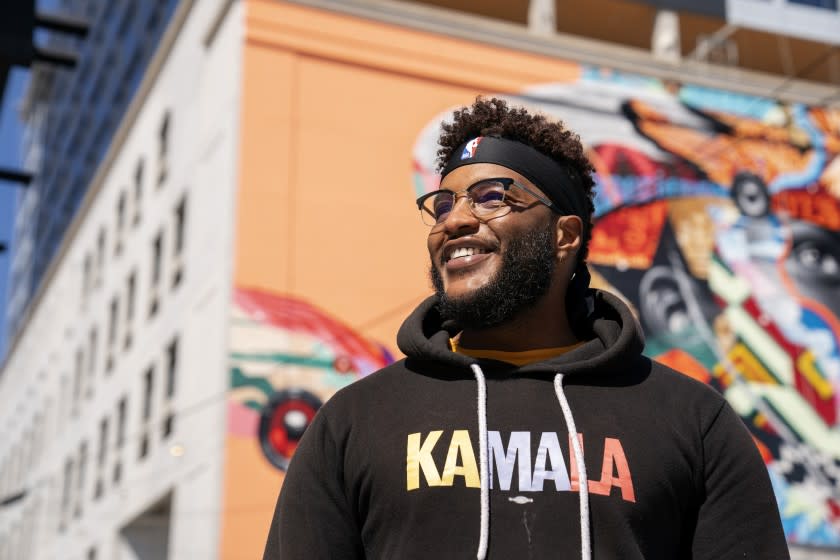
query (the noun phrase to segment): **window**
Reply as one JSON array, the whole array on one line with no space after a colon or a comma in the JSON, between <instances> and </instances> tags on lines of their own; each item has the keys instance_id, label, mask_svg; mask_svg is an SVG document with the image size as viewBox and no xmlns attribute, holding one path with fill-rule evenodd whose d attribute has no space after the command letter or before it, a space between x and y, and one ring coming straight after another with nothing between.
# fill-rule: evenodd
<instances>
[{"instance_id":1,"label":"window","mask_svg":"<svg viewBox=\"0 0 840 560\"><path fill-rule=\"evenodd\" d=\"M131 57L125 56L129 61L124 67L121 79L118 81L119 85L118 92L116 97L117 105L124 106L122 104L128 100L128 94L139 81L143 51L142 44L138 43L135 44Z\"/></svg>"},{"instance_id":2,"label":"window","mask_svg":"<svg viewBox=\"0 0 840 560\"><path fill-rule=\"evenodd\" d=\"M825 9L835 11L838 9L838 4L837 0L788 0L789 3L802 5Z\"/></svg>"},{"instance_id":3,"label":"window","mask_svg":"<svg viewBox=\"0 0 840 560\"><path fill-rule=\"evenodd\" d=\"M123 248L124 234L126 218L126 209L127 199L126 194L124 191L120 193L117 203L116 210L115 252L115 256L119 256L122 252Z\"/></svg>"},{"instance_id":4,"label":"window","mask_svg":"<svg viewBox=\"0 0 840 560\"><path fill-rule=\"evenodd\" d=\"M88 381L86 385L86 396L88 397L92 396L94 389L94 384L96 376L96 365L97 355L98 335L96 327L92 327L89 333L88 362Z\"/></svg>"},{"instance_id":5,"label":"window","mask_svg":"<svg viewBox=\"0 0 840 560\"><path fill-rule=\"evenodd\" d=\"M82 296L81 300L83 307L86 303L89 295L92 282L92 259L90 254L86 254L83 262L82 285Z\"/></svg>"},{"instance_id":6,"label":"window","mask_svg":"<svg viewBox=\"0 0 840 560\"><path fill-rule=\"evenodd\" d=\"M144 423L149 421L151 419L152 411L153 384L154 376L154 366L150 366L146 371L144 375L143 405L142 412L142 419Z\"/></svg>"},{"instance_id":7,"label":"window","mask_svg":"<svg viewBox=\"0 0 840 560\"><path fill-rule=\"evenodd\" d=\"M177 287L181 282L183 274L183 258L185 238L186 202L187 204L186 194L176 206L174 214L174 233L172 287Z\"/></svg>"},{"instance_id":8,"label":"window","mask_svg":"<svg viewBox=\"0 0 840 560\"><path fill-rule=\"evenodd\" d=\"M154 239L153 246L152 279L152 285L158 285L160 281L162 273L162 259L161 259L163 251L163 233L161 230Z\"/></svg>"},{"instance_id":9,"label":"window","mask_svg":"<svg viewBox=\"0 0 840 560\"><path fill-rule=\"evenodd\" d=\"M143 459L148 455L149 449L149 441L148 428L152 415L153 384L154 378L154 366L150 366L146 371L143 378L143 393L142 416L143 432L141 435L140 445L138 455L139 459Z\"/></svg>"},{"instance_id":10,"label":"window","mask_svg":"<svg viewBox=\"0 0 840 560\"><path fill-rule=\"evenodd\" d=\"M141 222L142 208L143 185L144 171L144 160L141 158L138 162L136 167L134 176L133 203L133 212L132 225L136 227Z\"/></svg>"},{"instance_id":11,"label":"window","mask_svg":"<svg viewBox=\"0 0 840 560\"><path fill-rule=\"evenodd\" d=\"M66 527L68 516L70 512L70 506L72 499L72 490L74 467L72 458L68 458L65 463L62 494L60 506L59 531L63 531Z\"/></svg>"},{"instance_id":12,"label":"window","mask_svg":"<svg viewBox=\"0 0 840 560\"><path fill-rule=\"evenodd\" d=\"M131 347L132 343L133 320L135 307L136 291L137 288L136 283L137 276L136 271L132 271L127 280L126 285L126 306L125 319L126 323L125 328L124 342L123 346L126 351Z\"/></svg>"},{"instance_id":13,"label":"window","mask_svg":"<svg viewBox=\"0 0 840 560\"><path fill-rule=\"evenodd\" d=\"M85 19L90 20L95 19L96 10L98 6L98 2L89 2L85 7Z\"/></svg>"},{"instance_id":14,"label":"window","mask_svg":"<svg viewBox=\"0 0 840 560\"><path fill-rule=\"evenodd\" d=\"M156 2L154 6L150 11L148 20L146 26L146 30L147 34L152 33L157 29L161 18L166 7L165 2Z\"/></svg>"},{"instance_id":15,"label":"window","mask_svg":"<svg viewBox=\"0 0 840 560\"><path fill-rule=\"evenodd\" d=\"M164 115L159 131L159 153L158 178L157 182L158 186L162 185L166 180L168 173L168 165L169 147L171 132L171 124L170 113L167 111Z\"/></svg>"},{"instance_id":16,"label":"window","mask_svg":"<svg viewBox=\"0 0 840 560\"><path fill-rule=\"evenodd\" d=\"M121 449L125 441L125 437L127 416L127 397L123 396L118 403L117 412L117 421L116 444L117 449Z\"/></svg>"},{"instance_id":17,"label":"window","mask_svg":"<svg viewBox=\"0 0 840 560\"><path fill-rule=\"evenodd\" d=\"M105 368L107 373L111 372L114 366L114 348L117 340L118 334L119 306L119 301L118 296L114 296L111 301L109 308L108 333L107 346L107 355Z\"/></svg>"},{"instance_id":18,"label":"window","mask_svg":"<svg viewBox=\"0 0 840 560\"><path fill-rule=\"evenodd\" d=\"M174 429L174 405L173 401L176 389L176 377L178 366L178 349L179 341L176 336L167 347L166 352L166 369L165 392L165 406L166 412L163 425L162 434L163 438L169 437L172 433Z\"/></svg>"},{"instance_id":19,"label":"window","mask_svg":"<svg viewBox=\"0 0 840 560\"><path fill-rule=\"evenodd\" d=\"M128 31L130 26L134 19L136 9L136 5L133 3L131 3L124 13L119 25L117 36L120 37L124 37Z\"/></svg>"},{"instance_id":20,"label":"window","mask_svg":"<svg viewBox=\"0 0 840 560\"><path fill-rule=\"evenodd\" d=\"M114 9L118 4L114 2L105 3L105 8L104 12L101 17L103 21L110 21L111 17L113 14Z\"/></svg>"},{"instance_id":21,"label":"window","mask_svg":"<svg viewBox=\"0 0 840 560\"><path fill-rule=\"evenodd\" d=\"M104 272L106 245L106 231L103 225L99 232L97 240L97 251L96 274L95 287L101 287Z\"/></svg>"},{"instance_id":22,"label":"window","mask_svg":"<svg viewBox=\"0 0 840 560\"><path fill-rule=\"evenodd\" d=\"M85 442L80 443L79 451L77 477L77 483L75 495L76 501L73 514L76 518L81 517L83 510L86 463L87 461L87 443Z\"/></svg>"},{"instance_id":23,"label":"window","mask_svg":"<svg viewBox=\"0 0 840 560\"><path fill-rule=\"evenodd\" d=\"M180 255L184 250L184 226L186 222L187 210L187 197L185 194L175 208L175 254Z\"/></svg>"},{"instance_id":24,"label":"window","mask_svg":"<svg viewBox=\"0 0 840 560\"><path fill-rule=\"evenodd\" d=\"M104 489L104 485L103 474L107 459L108 442L109 422L107 416L101 420L99 428L99 447L97 455L97 476L94 491L94 499L98 499L102 496Z\"/></svg>"},{"instance_id":25,"label":"window","mask_svg":"<svg viewBox=\"0 0 840 560\"><path fill-rule=\"evenodd\" d=\"M145 432L141 435L139 452L138 456L141 460L145 458L148 454L149 450L149 437L147 432Z\"/></svg>"},{"instance_id":26,"label":"window","mask_svg":"<svg viewBox=\"0 0 840 560\"><path fill-rule=\"evenodd\" d=\"M160 231L154 239L152 246L151 280L150 293L149 316L152 317L157 313L159 304L159 298L160 282L162 274L162 261L164 237L163 236L163 231Z\"/></svg>"},{"instance_id":27,"label":"window","mask_svg":"<svg viewBox=\"0 0 840 560\"><path fill-rule=\"evenodd\" d=\"M81 398L83 386L84 354L83 350L80 347L76 352L75 366L74 371L72 393L72 397L71 414L74 416L79 412L79 402Z\"/></svg>"},{"instance_id":28,"label":"window","mask_svg":"<svg viewBox=\"0 0 840 560\"><path fill-rule=\"evenodd\" d=\"M122 471L121 464L121 453L125 440L127 416L127 397L123 396L118 403L117 412L116 439L116 457L112 477L113 483L116 484L121 480Z\"/></svg>"},{"instance_id":29,"label":"window","mask_svg":"<svg viewBox=\"0 0 840 560\"><path fill-rule=\"evenodd\" d=\"M166 353L167 372L166 383L166 396L169 400L174 397L176 388L176 378L178 355L178 347L179 341L176 336L168 346Z\"/></svg>"}]
</instances>

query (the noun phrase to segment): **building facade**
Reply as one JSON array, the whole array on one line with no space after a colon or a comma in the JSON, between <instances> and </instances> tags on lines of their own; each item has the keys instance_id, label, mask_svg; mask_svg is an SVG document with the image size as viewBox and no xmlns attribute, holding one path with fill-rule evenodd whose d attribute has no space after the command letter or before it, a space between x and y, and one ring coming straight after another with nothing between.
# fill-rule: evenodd
<instances>
[{"instance_id":1,"label":"building facade","mask_svg":"<svg viewBox=\"0 0 840 560\"><path fill-rule=\"evenodd\" d=\"M219 3L181 2L157 50L89 183L40 296L13 344L0 379L1 410L0 495L20 497L0 511L0 557L9 559L180 558L213 558L218 545L206 536L218 533L226 387L226 343L239 98L240 5L230 5L225 17Z\"/></svg>"},{"instance_id":2,"label":"building facade","mask_svg":"<svg viewBox=\"0 0 840 560\"><path fill-rule=\"evenodd\" d=\"M73 70L44 65L33 70L28 94L21 108L27 127L24 155L25 166L34 173L34 181L21 193L15 225L15 253L11 268L10 293L6 311L9 335L13 336L86 193L88 187L135 92L177 4L177 0L107 2L100 0L61 0L53 7L55 11L83 19L89 23L89 34L84 40L52 34L44 41L49 47L75 51L78 55L77 66Z\"/></svg>"},{"instance_id":3,"label":"building facade","mask_svg":"<svg viewBox=\"0 0 840 560\"><path fill-rule=\"evenodd\" d=\"M482 94L495 94L563 119L580 134L597 170L596 222L589 259L594 284L618 292L635 308L648 336L647 354L723 392L754 435L774 484L788 539L797 559L836 557L840 548L839 417L840 273L840 109L825 103L832 86L799 80L780 91L778 76L687 61L683 67L625 46L529 32L525 25L413 2L356 2L255 0L180 2L41 285L19 327L0 375L0 499L11 498L0 510L0 558L259 558L286 466L306 425L332 393L399 357L394 336L404 317L429 294L425 233L413 200L436 186L434 141L442 116Z\"/></svg>"}]
</instances>

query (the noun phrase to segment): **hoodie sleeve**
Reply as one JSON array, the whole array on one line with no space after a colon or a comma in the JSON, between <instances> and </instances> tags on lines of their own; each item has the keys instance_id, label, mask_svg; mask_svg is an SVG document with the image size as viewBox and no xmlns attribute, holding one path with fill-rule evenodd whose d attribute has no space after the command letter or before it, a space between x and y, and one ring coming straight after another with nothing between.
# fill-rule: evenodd
<instances>
[{"instance_id":1,"label":"hoodie sleeve","mask_svg":"<svg viewBox=\"0 0 840 560\"><path fill-rule=\"evenodd\" d=\"M285 477L270 528L263 560L352 560L365 558L353 509L348 501L343 480L343 460L342 451L331 433L324 408L322 409L307 429L299 444Z\"/></svg>"},{"instance_id":2,"label":"hoodie sleeve","mask_svg":"<svg viewBox=\"0 0 840 560\"><path fill-rule=\"evenodd\" d=\"M704 466L704 488L705 498L699 509L693 544L692 560L723 560L727 559L750 560L786 560L790 558L767 469L749 432L741 419L725 401L703 437Z\"/></svg>"}]
</instances>

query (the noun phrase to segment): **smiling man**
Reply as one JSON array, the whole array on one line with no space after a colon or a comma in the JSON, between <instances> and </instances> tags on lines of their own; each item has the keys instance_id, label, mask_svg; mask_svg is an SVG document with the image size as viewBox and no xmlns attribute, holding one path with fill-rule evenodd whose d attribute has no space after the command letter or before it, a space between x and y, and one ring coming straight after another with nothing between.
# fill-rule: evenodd
<instances>
[{"instance_id":1,"label":"smiling man","mask_svg":"<svg viewBox=\"0 0 840 560\"><path fill-rule=\"evenodd\" d=\"M591 230L593 173L578 137L559 124L496 99L480 99L443 125L439 154L441 189L417 199L418 208L429 229L430 272L435 293L407 318L397 337L406 358L338 392L319 412L303 438L289 468L268 537L264 560L331 559L571 558L693 560L750 559L771 560L789 558L767 471L745 426L718 392L642 356L643 337L632 314L614 295L590 289L585 259Z\"/></svg>"}]
</instances>

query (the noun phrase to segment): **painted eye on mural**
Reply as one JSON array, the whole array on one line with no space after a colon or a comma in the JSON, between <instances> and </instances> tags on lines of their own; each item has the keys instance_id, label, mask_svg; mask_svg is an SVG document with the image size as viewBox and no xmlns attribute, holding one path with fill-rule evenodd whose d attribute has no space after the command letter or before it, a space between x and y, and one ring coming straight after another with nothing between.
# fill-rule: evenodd
<instances>
[{"instance_id":1,"label":"painted eye on mural","mask_svg":"<svg viewBox=\"0 0 840 560\"><path fill-rule=\"evenodd\" d=\"M302 436L322 404L321 400L313 394L303 389L292 388L278 392L273 395L261 414L259 429L259 438L262 449L266 457L273 465L282 470L286 469Z\"/></svg>"},{"instance_id":2,"label":"painted eye on mural","mask_svg":"<svg viewBox=\"0 0 840 560\"><path fill-rule=\"evenodd\" d=\"M735 177L732 187L732 196L737 207L745 216L754 217L761 217L767 215L770 209L770 199L766 188L763 181L758 177L752 174L744 173Z\"/></svg>"},{"instance_id":3,"label":"painted eye on mural","mask_svg":"<svg viewBox=\"0 0 840 560\"><path fill-rule=\"evenodd\" d=\"M808 241L794 246L792 252L792 256L796 263L804 272L817 275L816 277L825 280L833 279L840 280L840 248L834 247L835 248L821 246L821 244Z\"/></svg>"},{"instance_id":4,"label":"painted eye on mural","mask_svg":"<svg viewBox=\"0 0 840 560\"><path fill-rule=\"evenodd\" d=\"M792 276L807 283L823 284L835 288L840 286L840 232L833 232L807 223L799 222L791 225L792 241L792 248L787 259L787 267Z\"/></svg>"},{"instance_id":5,"label":"painted eye on mural","mask_svg":"<svg viewBox=\"0 0 840 560\"><path fill-rule=\"evenodd\" d=\"M832 231L804 221L790 223L791 243L792 247L784 262L784 266L793 284L792 287L799 296L804 296L820 306L823 310L840 318L840 231ZM840 338L840 331L834 334Z\"/></svg>"}]
</instances>

